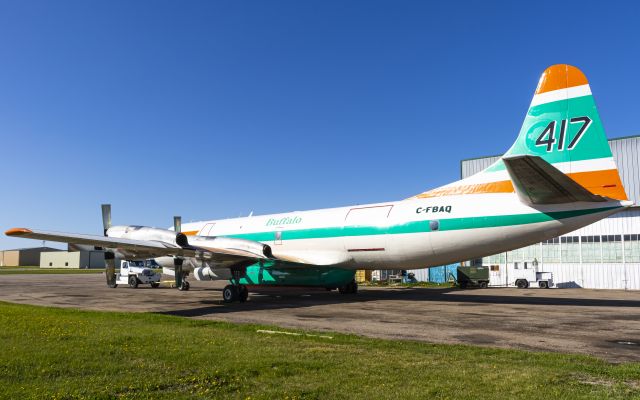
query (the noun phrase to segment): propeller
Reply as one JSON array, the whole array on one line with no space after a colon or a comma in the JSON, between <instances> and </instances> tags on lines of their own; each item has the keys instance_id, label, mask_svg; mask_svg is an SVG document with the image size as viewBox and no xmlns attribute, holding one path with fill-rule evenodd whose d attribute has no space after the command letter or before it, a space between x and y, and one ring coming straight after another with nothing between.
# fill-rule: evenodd
<instances>
[{"instance_id":1,"label":"propeller","mask_svg":"<svg viewBox=\"0 0 640 400\"><path fill-rule=\"evenodd\" d=\"M102 209L102 217L103 227L104 231L103 232L104 236L107 236L107 231L111 226L111 205L109 204L103 204L101 205Z\"/></svg>"},{"instance_id":2,"label":"propeller","mask_svg":"<svg viewBox=\"0 0 640 400\"><path fill-rule=\"evenodd\" d=\"M174 231L177 233L181 233L181 217L179 216L174 216Z\"/></svg>"}]
</instances>

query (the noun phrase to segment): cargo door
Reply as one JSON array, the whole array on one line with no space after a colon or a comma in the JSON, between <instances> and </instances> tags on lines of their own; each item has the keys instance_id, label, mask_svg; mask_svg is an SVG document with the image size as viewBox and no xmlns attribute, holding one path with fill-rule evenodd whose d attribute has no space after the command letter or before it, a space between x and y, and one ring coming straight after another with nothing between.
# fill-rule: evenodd
<instances>
[{"instance_id":1,"label":"cargo door","mask_svg":"<svg viewBox=\"0 0 640 400\"><path fill-rule=\"evenodd\" d=\"M393 206L390 205L386 206L380 206L353 208L346 215L343 228L343 241L345 250L350 254L353 260L364 263L374 262L382 258L387 250L387 244L388 218Z\"/></svg>"}]
</instances>

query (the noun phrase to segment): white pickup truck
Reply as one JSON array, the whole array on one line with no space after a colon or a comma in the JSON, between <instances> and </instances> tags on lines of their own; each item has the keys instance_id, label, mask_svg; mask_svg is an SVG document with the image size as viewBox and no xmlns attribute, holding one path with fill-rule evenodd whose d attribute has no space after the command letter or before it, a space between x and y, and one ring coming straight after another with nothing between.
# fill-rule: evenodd
<instances>
[{"instance_id":1,"label":"white pickup truck","mask_svg":"<svg viewBox=\"0 0 640 400\"><path fill-rule=\"evenodd\" d=\"M150 284L154 289L160 286L161 274L155 271L149 266L147 266L145 261L132 261L122 260L120 267L120 272L116 274L116 278L115 283L108 285L114 289L119 284L123 285L127 284L132 288L137 288L139 284Z\"/></svg>"}]
</instances>

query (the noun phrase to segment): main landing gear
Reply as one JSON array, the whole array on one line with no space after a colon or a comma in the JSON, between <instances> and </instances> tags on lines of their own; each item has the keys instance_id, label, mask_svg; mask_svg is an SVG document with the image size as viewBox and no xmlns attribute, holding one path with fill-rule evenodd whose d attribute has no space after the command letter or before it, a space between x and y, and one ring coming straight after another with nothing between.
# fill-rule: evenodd
<instances>
[{"instance_id":1,"label":"main landing gear","mask_svg":"<svg viewBox=\"0 0 640 400\"><path fill-rule=\"evenodd\" d=\"M249 292L248 293L248 288L244 285L237 285L231 284L226 286L223 290L223 300L225 303L229 303L237 301L243 302L247 301Z\"/></svg>"},{"instance_id":2,"label":"main landing gear","mask_svg":"<svg viewBox=\"0 0 640 400\"><path fill-rule=\"evenodd\" d=\"M354 280L345 285L338 288L339 293L344 294L356 294L358 290L358 286L357 282Z\"/></svg>"},{"instance_id":3,"label":"main landing gear","mask_svg":"<svg viewBox=\"0 0 640 400\"><path fill-rule=\"evenodd\" d=\"M248 288L244 285L240 284L240 279L246 275L246 268L235 268L231 270L232 274L232 278L229 280L230 284L226 286L223 290L223 301L226 303L231 303L237 301L243 302L247 301L249 293Z\"/></svg>"}]
</instances>

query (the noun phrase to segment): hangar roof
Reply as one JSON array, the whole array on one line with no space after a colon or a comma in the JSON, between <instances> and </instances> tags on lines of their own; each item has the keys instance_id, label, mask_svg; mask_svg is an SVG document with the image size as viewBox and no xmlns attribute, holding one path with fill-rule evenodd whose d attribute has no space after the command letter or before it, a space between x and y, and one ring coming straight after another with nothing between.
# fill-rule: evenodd
<instances>
[{"instance_id":1,"label":"hangar roof","mask_svg":"<svg viewBox=\"0 0 640 400\"><path fill-rule=\"evenodd\" d=\"M61 250L56 248L46 247L30 247L28 248L24 248L10 249L0 250L0 252L13 251L39 251L43 252L56 251L63 251Z\"/></svg>"}]
</instances>

